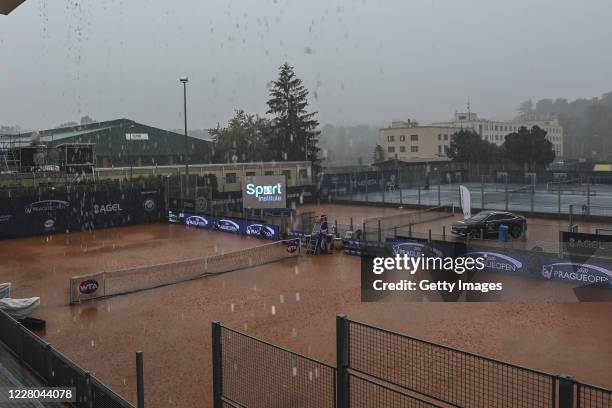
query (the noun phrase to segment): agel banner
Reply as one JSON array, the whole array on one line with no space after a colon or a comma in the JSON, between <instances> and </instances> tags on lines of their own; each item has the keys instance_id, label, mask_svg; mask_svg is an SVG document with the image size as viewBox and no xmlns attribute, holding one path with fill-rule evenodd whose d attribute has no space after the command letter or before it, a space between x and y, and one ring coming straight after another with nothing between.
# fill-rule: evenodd
<instances>
[{"instance_id":1,"label":"agel banner","mask_svg":"<svg viewBox=\"0 0 612 408\"><path fill-rule=\"evenodd\" d=\"M286 208L286 181L285 176L248 176L243 183L242 188L243 208L253 209L266 208L276 208L274 209Z\"/></svg>"}]
</instances>

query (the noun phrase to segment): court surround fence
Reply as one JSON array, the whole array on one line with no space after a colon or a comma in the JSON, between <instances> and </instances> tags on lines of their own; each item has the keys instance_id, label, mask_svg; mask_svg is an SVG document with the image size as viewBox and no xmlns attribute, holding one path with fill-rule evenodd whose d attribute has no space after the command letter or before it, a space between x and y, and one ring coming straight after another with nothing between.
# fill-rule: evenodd
<instances>
[{"instance_id":1,"label":"court surround fence","mask_svg":"<svg viewBox=\"0 0 612 408\"><path fill-rule=\"evenodd\" d=\"M72 406L87 408L134 408L134 406L112 391L98 379L62 354L51 345L44 341L0 309L0 341L6 345L20 360L28 366L51 387L76 387L76 399Z\"/></svg>"},{"instance_id":2,"label":"court surround fence","mask_svg":"<svg viewBox=\"0 0 612 408\"><path fill-rule=\"evenodd\" d=\"M213 385L214 407L272 407L405 408L604 408L612 408L612 391L580 382L568 376L551 374L438 344L349 319L344 314L336 317L336 367L320 362L226 327L217 321L212 323Z\"/></svg>"}]
</instances>

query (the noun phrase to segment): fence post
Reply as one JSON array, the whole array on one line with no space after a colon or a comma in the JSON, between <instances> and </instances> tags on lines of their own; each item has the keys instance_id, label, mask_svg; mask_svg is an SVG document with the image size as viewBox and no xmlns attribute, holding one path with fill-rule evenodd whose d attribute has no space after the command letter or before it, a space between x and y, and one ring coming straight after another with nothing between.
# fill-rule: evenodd
<instances>
[{"instance_id":1,"label":"fence post","mask_svg":"<svg viewBox=\"0 0 612 408\"><path fill-rule=\"evenodd\" d=\"M381 223L380 219L379 221L378 219L378 227L377 225L378 234L377 232L378 238L378 242L380 243L382 238Z\"/></svg>"},{"instance_id":2,"label":"fence post","mask_svg":"<svg viewBox=\"0 0 612 408\"><path fill-rule=\"evenodd\" d=\"M421 185L417 186L418 192L418 204L420 207L421 203L421 190L420 186Z\"/></svg>"},{"instance_id":3,"label":"fence post","mask_svg":"<svg viewBox=\"0 0 612 408\"><path fill-rule=\"evenodd\" d=\"M350 404L349 377L348 369L349 365L349 329L347 316L343 314L338 314L336 318L337 364L337 396L338 408L349 408Z\"/></svg>"},{"instance_id":4,"label":"fence post","mask_svg":"<svg viewBox=\"0 0 612 408\"><path fill-rule=\"evenodd\" d=\"M532 187L530 197L530 211L533 216L534 210L535 190L535 186L533 184Z\"/></svg>"},{"instance_id":5,"label":"fence post","mask_svg":"<svg viewBox=\"0 0 612 408\"><path fill-rule=\"evenodd\" d=\"M137 388L137 408L144 408L144 390L143 367L143 355L142 351L136 351L136 366Z\"/></svg>"},{"instance_id":6,"label":"fence post","mask_svg":"<svg viewBox=\"0 0 612 408\"><path fill-rule=\"evenodd\" d=\"M558 214L560 217L561 213L561 188L559 188L558 191Z\"/></svg>"},{"instance_id":7,"label":"fence post","mask_svg":"<svg viewBox=\"0 0 612 408\"><path fill-rule=\"evenodd\" d=\"M350 230L353 231L354 231L353 220L352 216L351 218L350 216Z\"/></svg>"},{"instance_id":8,"label":"fence post","mask_svg":"<svg viewBox=\"0 0 612 408\"><path fill-rule=\"evenodd\" d=\"M589 179L587 179L587 211L586 216L590 216L590 186L591 180Z\"/></svg>"},{"instance_id":9,"label":"fence post","mask_svg":"<svg viewBox=\"0 0 612 408\"><path fill-rule=\"evenodd\" d=\"M223 404L222 397L223 393L222 374L222 355L221 332L221 323L218 321L212 321L212 353L213 375L213 408L222 408Z\"/></svg>"},{"instance_id":10,"label":"fence post","mask_svg":"<svg viewBox=\"0 0 612 408\"><path fill-rule=\"evenodd\" d=\"M505 190L505 210L508 211L509 207L509 200L508 183L508 177L506 177Z\"/></svg>"},{"instance_id":11,"label":"fence post","mask_svg":"<svg viewBox=\"0 0 612 408\"><path fill-rule=\"evenodd\" d=\"M442 229L442 233L443 241L446 241L446 235L445 226L443 226Z\"/></svg>"},{"instance_id":12,"label":"fence post","mask_svg":"<svg viewBox=\"0 0 612 408\"><path fill-rule=\"evenodd\" d=\"M77 388L77 392L76 401L79 402L85 402L85 406L90 408L93 407L93 394L91 384L91 375L88 371L85 374L85 388L83 393L82 393L80 401L79 401L78 390Z\"/></svg>"},{"instance_id":13,"label":"fence post","mask_svg":"<svg viewBox=\"0 0 612 408\"><path fill-rule=\"evenodd\" d=\"M571 376L565 375L559 375L557 378L559 386L559 391L558 408L573 408L574 404L574 380Z\"/></svg>"},{"instance_id":14,"label":"fence post","mask_svg":"<svg viewBox=\"0 0 612 408\"><path fill-rule=\"evenodd\" d=\"M485 209L484 186L484 182L485 181L481 182L481 210L483 210Z\"/></svg>"},{"instance_id":15,"label":"fence post","mask_svg":"<svg viewBox=\"0 0 612 408\"><path fill-rule=\"evenodd\" d=\"M441 186L439 181L438 185L438 189L437 193L438 197L438 207L441 206Z\"/></svg>"}]
</instances>

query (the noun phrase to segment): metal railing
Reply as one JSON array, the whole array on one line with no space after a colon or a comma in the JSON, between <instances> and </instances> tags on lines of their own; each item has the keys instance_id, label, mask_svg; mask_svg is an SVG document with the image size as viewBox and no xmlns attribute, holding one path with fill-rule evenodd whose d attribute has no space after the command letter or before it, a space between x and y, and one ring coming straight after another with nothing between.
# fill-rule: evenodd
<instances>
[{"instance_id":1,"label":"metal railing","mask_svg":"<svg viewBox=\"0 0 612 408\"><path fill-rule=\"evenodd\" d=\"M298 407L313 408L317 407L334 408L336 404L335 378L336 374L334 367L226 327L217 322L212 323L213 344L213 373L214 407L253 407Z\"/></svg>"},{"instance_id":2,"label":"metal railing","mask_svg":"<svg viewBox=\"0 0 612 408\"><path fill-rule=\"evenodd\" d=\"M4 343L20 360L28 366L43 380L51 387L74 387L76 391L76 399L72 406L88 408L135 408L130 403L112 391L98 379L69 359L60 352L44 341L0 309L0 342Z\"/></svg>"},{"instance_id":3,"label":"metal railing","mask_svg":"<svg viewBox=\"0 0 612 408\"><path fill-rule=\"evenodd\" d=\"M336 321L336 368L226 327L217 322L213 322L213 383L214 407L269 407L408 408L524 408L612 408L612 390L581 383L568 376L555 375L438 344L349 319L344 315L338 315Z\"/></svg>"}]
</instances>

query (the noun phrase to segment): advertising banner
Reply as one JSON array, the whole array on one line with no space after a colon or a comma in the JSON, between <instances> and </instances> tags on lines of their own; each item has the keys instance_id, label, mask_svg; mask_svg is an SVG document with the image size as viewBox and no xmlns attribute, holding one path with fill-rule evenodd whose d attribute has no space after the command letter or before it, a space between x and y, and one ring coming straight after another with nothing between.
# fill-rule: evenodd
<instances>
[{"instance_id":1,"label":"advertising banner","mask_svg":"<svg viewBox=\"0 0 612 408\"><path fill-rule=\"evenodd\" d=\"M247 176L242 186L243 207L248 209L261 208L286 208L287 193L286 188L286 181L285 176Z\"/></svg>"},{"instance_id":2,"label":"advertising banner","mask_svg":"<svg viewBox=\"0 0 612 408\"><path fill-rule=\"evenodd\" d=\"M560 234L560 240L563 252L571 256L587 257L591 257L595 256L600 257L612 257L612 235L595 234L561 231Z\"/></svg>"},{"instance_id":3,"label":"advertising banner","mask_svg":"<svg viewBox=\"0 0 612 408\"><path fill-rule=\"evenodd\" d=\"M460 256L483 259L487 271L504 273L521 276L565 281L580 284L595 284L602 287L612 288L612 263L604 259L591 258L586 261L577 261L539 252L519 251L505 248L479 245L466 245L460 242L456 243L451 242L421 239L414 238L406 240L389 239L385 242L392 250L393 255L400 254L405 254L411 257L427 256L432 257L456 257Z\"/></svg>"},{"instance_id":4,"label":"advertising banner","mask_svg":"<svg viewBox=\"0 0 612 408\"><path fill-rule=\"evenodd\" d=\"M162 221L164 211L159 190L126 190L107 188L101 191L73 191L62 194L51 194L47 196L23 197L1 200L0 205L0 239L31 236L36 235L70 231L79 231L125 225Z\"/></svg>"},{"instance_id":5,"label":"advertising banner","mask_svg":"<svg viewBox=\"0 0 612 408\"><path fill-rule=\"evenodd\" d=\"M180 213L168 211L168 223L180 223L191 227L215 230L256 237L271 240L276 240L280 239L280 229L278 225L266 224L255 221L250 221L239 219L214 217L207 215L188 213Z\"/></svg>"}]
</instances>

